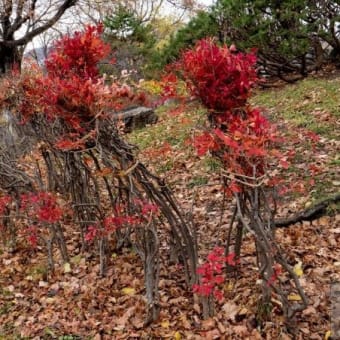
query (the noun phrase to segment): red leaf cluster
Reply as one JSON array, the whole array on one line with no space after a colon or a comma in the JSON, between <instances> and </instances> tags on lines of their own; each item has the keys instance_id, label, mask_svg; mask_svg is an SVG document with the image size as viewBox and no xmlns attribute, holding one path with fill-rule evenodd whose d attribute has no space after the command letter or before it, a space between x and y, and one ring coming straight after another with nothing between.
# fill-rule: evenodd
<instances>
[{"instance_id":1,"label":"red leaf cluster","mask_svg":"<svg viewBox=\"0 0 340 340\"><path fill-rule=\"evenodd\" d=\"M25 121L35 117L39 112L52 121L58 119L63 122L69 133L62 135L55 147L65 150L83 148L86 141L94 138L90 134L94 128L96 119L105 117L109 114L133 102L144 102L145 98L142 93L134 93L129 86L116 83L108 85L104 77L100 77L98 63L109 55L110 47L101 39L102 25L96 27L87 26L83 32L77 32L72 35L66 36L57 41L53 50L46 60L46 74L37 69L22 75L22 86L25 98L22 104L22 113Z\"/></svg>"},{"instance_id":2,"label":"red leaf cluster","mask_svg":"<svg viewBox=\"0 0 340 340\"><path fill-rule=\"evenodd\" d=\"M86 242L91 242L95 239L97 235L99 230L98 230L97 226L89 226L87 229L87 233L86 233L84 238Z\"/></svg>"},{"instance_id":3,"label":"red leaf cluster","mask_svg":"<svg viewBox=\"0 0 340 340\"><path fill-rule=\"evenodd\" d=\"M12 201L12 197L8 195L3 195L5 196L0 197L0 215L3 215Z\"/></svg>"},{"instance_id":4,"label":"red leaf cluster","mask_svg":"<svg viewBox=\"0 0 340 340\"><path fill-rule=\"evenodd\" d=\"M268 278L267 285L268 287L273 285L275 283L279 276L282 272L282 267L281 265L276 263L273 267L273 273L269 279Z\"/></svg>"},{"instance_id":5,"label":"red leaf cluster","mask_svg":"<svg viewBox=\"0 0 340 340\"><path fill-rule=\"evenodd\" d=\"M64 213L57 201L57 197L52 193L48 192L38 192L36 193L32 193L22 194L20 197L20 212L25 222L21 232L31 246L36 247L38 243L39 236L41 236L43 231L42 226L47 226L61 221Z\"/></svg>"},{"instance_id":6,"label":"red leaf cluster","mask_svg":"<svg viewBox=\"0 0 340 340\"><path fill-rule=\"evenodd\" d=\"M126 227L135 227L139 225L144 224L149 222L153 215L157 215L159 213L159 209L157 205L150 202L138 199L135 199L134 202L135 213L128 212L124 204L120 204L115 207L115 211L111 216L107 216L97 225L92 225L87 228L87 232L84 239L88 242L92 242L96 237L100 237L111 234L118 229ZM99 228L99 224L103 227Z\"/></svg>"},{"instance_id":7,"label":"red leaf cluster","mask_svg":"<svg viewBox=\"0 0 340 340\"><path fill-rule=\"evenodd\" d=\"M110 45L105 43L100 36L103 32L103 25L101 24L97 26L87 26L84 32L75 32L72 36L68 35L57 41L45 64L48 74L52 78L56 77L62 79L66 78L68 79L73 76L83 79L95 79L99 77L98 63L109 55L111 51Z\"/></svg>"},{"instance_id":8,"label":"red leaf cluster","mask_svg":"<svg viewBox=\"0 0 340 340\"><path fill-rule=\"evenodd\" d=\"M212 252L208 254L207 258L207 262L203 264L197 269L197 273L201 276L201 280L200 284L193 284L193 292L203 296L209 296L212 294L216 299L221 300L223 297L222 291L218 287L225 282L225 277L223 273L223 269L226 263L231 266L236 266L235 259L235 254L230 254L227 256L224 255L224 249L220 247L215 247Z\"/></svg>"},{"instance_id":9,"label":"red leaf cluster","mask_svg":"<svg viewBox=\"0 0 340 340\"><path fill-rule=\"evenodd\" d=\"M234 49L228 48L227 46L219 47L213 40L208 38L198 42L194 48L183 53L180 60L177 64L177 68L185 79L192 94L201 99L202 103L209 109L215 111L229 111L244 106L250 94L251 88L257 79L257 75L254 66L256 62L256 57L254 53L247 54L239 53L234 53Z\"/></svg>"},{"instance_id":10,"label":"red leaf cluster","mask_svg":"<svg viewBox=\"0 0 340 340\"><path fill-rule=\"evenodd\" d=\"M51 223L55 223L61 220L63 214L62 210L58 204L56 197L54 194L47 192L39 192L37 193L30 193L21 195L21 211L27 212L28 216L35 219L39 222Z\"/></svg>"},{"instance_id":11,"label":"red leaf cluster","mask_svg":"<svg viewBox=\"0 0 340 340\"><path fill-rule=\"evenodd\" d=\"M36 248L38 244L38 229L36 225L31 225L29 226L28 226L24 229L23 234L25 235L28 242L33 248Z\"/></svg>"}]
</instances>

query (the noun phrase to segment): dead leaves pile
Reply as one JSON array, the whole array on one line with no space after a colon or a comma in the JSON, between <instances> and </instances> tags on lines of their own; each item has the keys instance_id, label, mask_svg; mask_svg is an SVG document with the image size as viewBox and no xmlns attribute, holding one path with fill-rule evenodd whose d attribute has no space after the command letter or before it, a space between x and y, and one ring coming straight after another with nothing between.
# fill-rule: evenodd
<instances>
[{"instance_id":1,"label":"dead leaves pile","mask_svg":"<svg viewBox=\"0 0 340 340\"><path fill-rule=\"evenodd\" d=\"M201 310L197 300L185 287L182 269L179 265L170 265L166 245L162 246L162 259L159 302L161 309L159 321L144 328L145 308L143 272L141 260L132 249L124 248L120 254L112 254L106 278L98 277L98 259L87 253L82 254L75 244L75 228L68 226L66 232L69 237L69 250L73 257L68 265L63 266L59 260L54 275L48 275L43 251L33 251L24 245L14 253L3 250L0 254L0 339L11 339L25 337L32 339L58 339L68 335L70 339L249 339L293 339L285 327L278 301L273 300L273 309L270 319L260 322L255 318L259 305L260 292L253 240L250 235L245 235L240 274L228 277L224 289L224 298L216 307L216 316L205 321L201 319ZM295 320L296 339L307 339L322 340L330 329L330 284L340 280L340 214L335 214L331 217L323 217L311 223L305 223L277 231L277 238L286 252L289 262L295 269L310 301L309 307ZM165 148L163 142L159 146L161 151L149 165L154 168L161 167L183 208L192 214L199 239L199 251L202 257L216 245L223 245L226 239L232 204L221 207L222 195L220 189L218 169L214 170L213 165L198 157L188 148L184 148L183 144ZM299 130L288 121L280 121L282 130L289 138L297 153L292 169L287 174L291 181L300 180L307 163L314 162L320 171L315 178L315 184L310 186L298 197L290 198L280 212L284 216L305 207L308 202L314 200L320 186L328 185L324 193L338 191L337 163L331 163L337 157L339 144L336 140L321 139L314 149L298 138ZM318 114L321 118L329 121L329 116ZM159 124L167 124L161 118ZM141 154L147 160L147 149L145 155ZM187 135L191 134L189 125Z\"/></svg>"}]
</instances>

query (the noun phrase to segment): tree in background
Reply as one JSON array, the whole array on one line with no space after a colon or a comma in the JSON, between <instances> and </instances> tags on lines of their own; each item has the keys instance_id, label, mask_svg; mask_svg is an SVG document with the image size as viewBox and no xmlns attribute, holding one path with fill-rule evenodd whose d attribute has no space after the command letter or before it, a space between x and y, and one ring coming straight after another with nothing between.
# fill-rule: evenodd
<instances>
[{"instance_id":1,"label":"tree in background","mask_svg":"<svg viewBox=\"0 0 340 340\"><path fill-rule=\"evenodd\" d=\"M314 27L315 34L323 41L328 44L331 49L330 57L332 61L339 63L340 49L340 2L338 1L323 0L319 1L317 0L307 1L310 10L307 14L306 19L307 22Z\"/></svg>"},{"instance_id":2,"label":"tree in background","mask_svg":"<svg viewBox=\"0 0 340 340\"><path fill-rule=\"evenodd\" d=\"M106 37L116 52L116 59L119 60L116 66L117 71L136 69L139 77L145 76L144 71L151 62L154 50L164 45L170 36L183 22L183 17L190 17L195 11L199 7L194 0L132 0L124 1L120 0L116 1L110 0L77 0L77 2L68 13L67 24L63 23L56 25L48 32L47 36L42 37L38 44L43 46L45 51L49 51L50 37L52 34L55 39L74 30L78 30L88 24L95 25L104 22L106 23ZM107 73L113 72L112 67L102 65L102 70Z\"/></svg>"},{"instance_id":3,"label":"tree in background","mask_svg":"<svg viewBox=\"0 0 340 340\"><path fill-rule=\"evenodd\" d=\"M258 49L259 63L267 74L282 77L289 73L295 73L305 76L311 71L319 68L324 61L325 47L325 41L336 51L339 46L339 28L336 22L339 18L339 5L332 1L311 1L301 0L291 1L287 0L281 1L272 0L268 1L259 0L255 1L245 0L240 1L230 0L218 0L212 11L213 15L218 23L219 29L218 36L221 42L236 43L243 50L255 47Z\"/></svg>"},{"instance_id":4,"label":"tree in background","mask_svg":"<svg viewBox=\"0 0 340 340\"><path fill-rule=\"evenodd\" d=\"M303 1L297 1L293 2L289 1L240 1L220 0L213 9L215 16L219 23L219 39L222 41L237 42L241 49L247 49L256 46L259 50L259 55L267 72L274 73L296 71L306 74L305 57L309 50L309 44L308 27L302 24L301 19L302 13L305 9ZM297 65L292 63L297 59L301 59Z\"/></svg>"},{"instance_id":5,"label":"tree in background","mask_svg":"<svg viewBox=\"0 0 340 340\"><path fill-rule=\"evenodd\" d=\"M161 69L167 64L173 61L179 57L181 50L194 46L197 41L205 37L210 36L215 36L218 32L218 27L214 17L210 13L203 11L199 11L186 25L178 30L175 34L171 35L169 40L167 44L160 50L155 53L153 60L153 67Z\"/></svg>"},{"instance_id":6,"label":"tree in background","mask_svg":"<svg viewBox=\"0 0 340 340\"><path fill-rule=\"evenodd\" d=\"M126 6L120 5L112 15L107 16L104 22L106 29L106 37L115 52L115 57L118 61L114 68L120 71L127 70L132 71L137 79L144 78L152 75L159 58L159 52L167 43L171 38L171 32L175 32L182 23L176 16L161 16L157 17L149 16L144 20L145 16L142 16L131 8Z\"/></svg>"},{"instance_id":7,"label":"tree in background","mask_svg":"<svg viewBox=\"0 0 340 340\"><path fill-rule=\"evenodd\" d=\"M268 1L258 0L219 0L206 11L198 12L187 24L176 32L162 49L156 53L153 63L155 68L162 69L167 63L171 62L179 57L180 51L192 47L196 41L202 38L212 36L217 37L221 43L236 44L241 51L246 51L256 47L258 51L258 65L265 74L271 76L278 76L286 81L295 80L305 76L312 71L317 70L327 61L337 62L340 51L340 5L338 1L297 0L293 1L287 0L280 1L272 0Z\"/></svg>"},{"instance_id":8,"label":"tree in background","mask_svg":"<svg viewBox=\"0 0 340 340\"><path fill-rule=\"evenodd\" d=\"M156 42L151 23L147 21L145 22L131 9L125 6L119 5L115 13L107 17L104 22L107 32L106 36L114 51L117 62L114 69L120 72L125 70L132 71L137 74L137 78L140 78L142 69Z\"/></svg>"},{"instance_id":9,"label":"tree in background","mask_svg":"<svg viewBox=\"0 0 340 340\"><path fill-rule=\"evenodd\" d=\"M1 23L0 32L0 72L4 73L11 69L16 64L20 65L24 48L32 39L50 28L62 17L66 10L75 5L78 0L62 0L54 1L32 0L19 0L15 1L11 0L2 0L0 6L0 19Z\"/></svg>"},{"instance_id":10,"label":"tree in background","mask_svg":"<svg viewBox=\"0 0 340 340\"><path fill-rule=\"evenodd\" d=\"M73 10L81 24L87 23L96 24L104 21L106 17L114 15L120 7L124 7L133 13L140 20L145 23L158 18L166 13L172 12L176 20L179 20L186 13L191 11L198 6L194 0L95 0L97 1L89 0L78 0L77 6L75 6Z\"/></svg>"}]
</instances>

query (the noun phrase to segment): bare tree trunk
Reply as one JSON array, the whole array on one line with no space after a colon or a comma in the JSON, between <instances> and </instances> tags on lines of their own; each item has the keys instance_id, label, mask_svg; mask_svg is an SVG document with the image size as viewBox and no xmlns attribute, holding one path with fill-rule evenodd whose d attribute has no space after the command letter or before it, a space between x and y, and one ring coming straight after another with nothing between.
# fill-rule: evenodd
<instances>
[{"instance_id":1,"label":"bare tree trunk","mask_svg":"<svg viewBox=\"0 0 340 340\"><path fill-rule=\"evenodd\" d=\"M18 49L17 47L8 47L3 44L0 41L0 75L5 74L10 71L16 68L20 69L22 59L21 54Z\"/></svg>"}]
</instances>

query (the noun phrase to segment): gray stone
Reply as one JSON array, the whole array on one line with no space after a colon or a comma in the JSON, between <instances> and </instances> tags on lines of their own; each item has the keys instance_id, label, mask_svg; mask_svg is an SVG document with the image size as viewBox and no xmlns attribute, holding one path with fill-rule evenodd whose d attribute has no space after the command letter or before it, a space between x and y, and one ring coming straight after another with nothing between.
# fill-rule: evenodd
<instances>
[{"instance_id":1,"label":"gray stone","mask_svg":"<svg viewBox=\"0 0 340 340\"><path fill-rule=\"evenodd\" d=\"M150 124L154 124L158 121L158 117L152 108L141 106L136 107L131 107L122 111L113 114L114 119L118 121L122 121L124 124L124 132L131 132L132 130L144 127Z\"/></svg>"}]
</instances>

